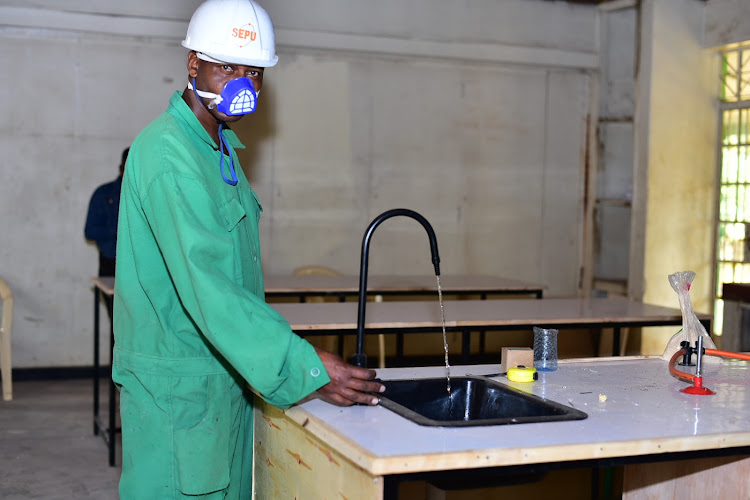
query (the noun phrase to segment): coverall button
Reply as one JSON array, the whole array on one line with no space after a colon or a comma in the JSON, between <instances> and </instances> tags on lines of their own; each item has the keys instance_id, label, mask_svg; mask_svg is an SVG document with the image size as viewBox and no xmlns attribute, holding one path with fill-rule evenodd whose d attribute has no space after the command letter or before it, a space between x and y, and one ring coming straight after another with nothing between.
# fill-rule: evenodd
<instances>
[{"instance_id":1,"label":"coverall button","mask_svg":"<svg viewBox=\"0 0 750 500\"><path fill-rule=\"evenodd\" d=\"M315 367L310 370L310 372L311 376L316 377L318 377L319 376L321 372L319 368L317 367Z\"/></svg>"}]
</instances>

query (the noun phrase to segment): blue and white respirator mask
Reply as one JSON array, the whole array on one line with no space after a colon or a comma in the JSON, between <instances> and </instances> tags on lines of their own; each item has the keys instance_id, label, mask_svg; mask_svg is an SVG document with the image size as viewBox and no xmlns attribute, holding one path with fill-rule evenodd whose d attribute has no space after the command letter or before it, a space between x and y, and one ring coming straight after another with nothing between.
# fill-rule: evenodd
<instances>
[{"instance_id":1,"label":"blue and white respirator mask","mask_svg":"<svg viewBox=\"0 0 750 500\"><path fill-rule=\"evenodd\" d=\"M228 116L237 116L251 113L255 111L257 103L257 93L251 80L245 76L228 81L219 95L209 92L197 90L194 77L188 83L188 88L194 92L198 98L202 97L212 99L207 106L210 109L215 109ZM234 167L232 154L227 145L223 135L223 123L219 123L219 137L221 154L220 159L220 172L225 182L233 186L237 184L238 180ZM224 151L230 157L230 178L224 174Z\"/></svg>"},{"instance_id":2,"label":"blue and white respirator mask","mask_svg":"<svg viewBox=\"0 0 750 500\"><path fill-rule=\"evenodd\" d=\"M212 99L208 106L209 109L216 109L224 114L228 116L237 116L251 113L255 111L257 103L257 95L252 82L249 78L241 77L228 81L219 95L209 92L197 90L195 87L195 78L188 82L188 88L194 91L197 96Z\"/></svg>"}]
</instances>

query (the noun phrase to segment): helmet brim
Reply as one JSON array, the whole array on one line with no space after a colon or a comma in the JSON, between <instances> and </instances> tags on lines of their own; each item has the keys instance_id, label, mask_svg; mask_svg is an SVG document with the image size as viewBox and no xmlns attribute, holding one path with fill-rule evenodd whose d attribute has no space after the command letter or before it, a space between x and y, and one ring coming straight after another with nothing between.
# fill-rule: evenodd
<instances>
[{"instance_id":1,"label":"helmet brim","mask_svg":"<svg viewBox=\"0 0 750 500\"><path fill-rule=\"evenodd\" d=\"M195 52L196 52L197 57L205 61L220 64L231 64L266 68L267 67L272 67L276 65L278 61L278 56L274 55L271 59L260 60L254 59L239 58L231 60L225 60L215 57L210 54L190 48L183 40L182 45L187 48Z\"/></svg>"}]
</instances>

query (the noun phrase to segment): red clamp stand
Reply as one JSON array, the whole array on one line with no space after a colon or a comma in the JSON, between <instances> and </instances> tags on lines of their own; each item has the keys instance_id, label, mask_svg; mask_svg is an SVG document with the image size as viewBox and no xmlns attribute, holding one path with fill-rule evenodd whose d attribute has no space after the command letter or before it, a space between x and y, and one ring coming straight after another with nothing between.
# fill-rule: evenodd
<instances>
[{"instance_id":1,"label":"red clamp stand","mask_svg":"<svg viewBox=\"0 0 750 500\"><path fill-rule=\"evenodd\" d=\"M714 395L715 392L707 388L702 386L702 377L695 376L693 379L693 385L680 389L680 392L696 395Z\"/></svg>"}]
</instances>

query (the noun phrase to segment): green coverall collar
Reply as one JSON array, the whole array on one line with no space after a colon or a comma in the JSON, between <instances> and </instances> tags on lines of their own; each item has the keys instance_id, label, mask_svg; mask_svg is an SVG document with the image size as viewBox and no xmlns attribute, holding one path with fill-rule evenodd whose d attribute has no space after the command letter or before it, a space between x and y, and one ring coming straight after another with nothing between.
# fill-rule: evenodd
<instances>
[{"instance_id":1,"label":"green coverall collar","mask_svg":"<svg viewBox=\"0 0 750 500\"><path fill-rule=\"evenodd\" d=\"M218 149L218 147L189 107L182 98L182 91L175 91L170 100L170 107L174 114L182 119L195 131L199 138L216 149ZM234 132L228 128L224 128L224 136L227 142L235 149L245 149L245 147Z\"/></svg>"}]
</instances>

